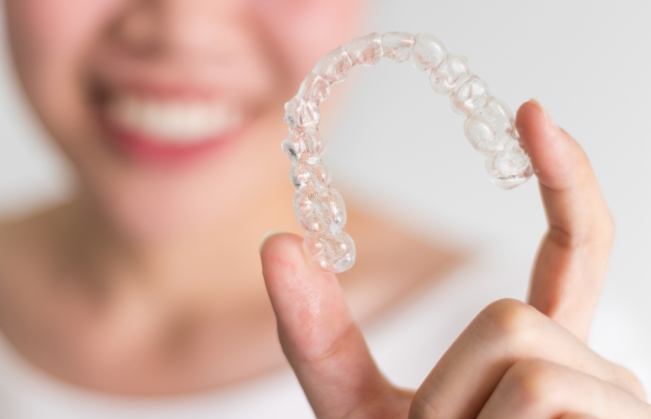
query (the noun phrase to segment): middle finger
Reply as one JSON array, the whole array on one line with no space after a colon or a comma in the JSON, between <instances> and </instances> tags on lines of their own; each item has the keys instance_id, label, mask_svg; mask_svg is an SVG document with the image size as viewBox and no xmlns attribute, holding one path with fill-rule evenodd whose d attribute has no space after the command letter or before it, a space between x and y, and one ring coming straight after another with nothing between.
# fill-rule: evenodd
<instances>
[{"instance_id":1,"label":"middle finger","mask_svg":"<svg viewBox=\"0 0 651 419\"><path fill-rule=\"evenodd\" d=\"M411 419L438 417L453 419L472 418L476 416L507 370L514 364L523 359L540 359L569 367L612 383L643 398L643 392L636 379L624 369L604 359L591 350L574 335L529 305L513 300L502 300L488 306L464 331L440 360L415 395L411 415Z\"/></svg>"}]
</instances>

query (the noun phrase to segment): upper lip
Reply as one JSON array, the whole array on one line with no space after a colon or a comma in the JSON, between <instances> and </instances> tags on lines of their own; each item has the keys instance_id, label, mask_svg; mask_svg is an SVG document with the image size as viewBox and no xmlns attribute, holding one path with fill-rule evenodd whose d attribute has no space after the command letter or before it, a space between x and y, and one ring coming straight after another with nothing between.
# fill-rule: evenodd
<instances>
[{"instance_id":1,"label":"upper lip","mask_svg":"<svg viewBox=\"0 0 651 419\"><path fill-rule=\"evenodd\" d=\"M171 64L150 64L138 62L131 62L117 58L108 62L102 59L97 60L93 67L92 87L104 97L108 97L117 92L125 91L129 93L154 98L173 100L178 99L199 100L203 99L207 100L224 97L227 92L226 80L222 80L211 74L208 68L199 68L181 67Z\"/></svg>"},{"instance_id":2,"label":"upper lip","mask_svg":"<svg viewBox=\"0 0 651 419\"><path fill-rule=\"evenodd\" d=\"M89 74L88 80L92 99L100 105L110 100L113 96L125 93L154 100L169 101L188 101L195 102L216 100L245 112L250 115L257 113L261 105L258 95L260 88L257 84L244 82L250 72L248 61L238 58L226 62L200 57L183 58L172 56L162 56L143 57L130 55L118 47L112 45L96 47L87 59Z\"/></svg>"},{"instance_id":3,"label":"upper lip","mask_svg":"<svg viewBox=\"0 0 651 419\"><path fill-rule=\"evenodd\" d=\"M221 91L217 88L186 82L158 82L149 80L135 79L117 82L108 80L98 80L95 84L94 89L100 99L106 100L120 92L127 92L132 95L158 99L165 101L183 100L192 101L215 100L221 96Z\"/></svg>"}]
</instances>

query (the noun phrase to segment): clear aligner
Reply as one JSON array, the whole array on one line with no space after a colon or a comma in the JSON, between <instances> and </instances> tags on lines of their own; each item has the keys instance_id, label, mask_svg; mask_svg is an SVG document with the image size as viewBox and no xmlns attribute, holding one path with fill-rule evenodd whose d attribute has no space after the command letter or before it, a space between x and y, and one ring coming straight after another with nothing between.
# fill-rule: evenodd
<instances>
[{"instance_id":1,"label":"clear aligner","mask_svg":"<svg viewBox=\"0 0 651 419\"><path fill-rule=\"evenodd\" d=\"M337 273L350 269L355 261L356 254L354 241L344 230L346 222L346 209L342 195L330 185L331 175L322 159L326 148L318 128L320 117L319 105L328 98L333 85L343 81L354 67L375 65L383 58L399 63L411 61L416 68L427 73L433 90L449 97L453 110L465 117L464 128L465 136L476 150L486 156L486 168L493 182L504 189L511 189L525 182L533 173L530 159L520 145L512 113L506 104L492 96L485 82L470 71L465 57L448 53L443 44L431 35L400 32L374 33L355 39L329 53L318 62L302 83L297 93L285 106L285 121L289 128L289 134L281 146L292 160L291 179L295 188L294 207L298 221L305 231L304 251L324 269Z\"/></svg>"}]
</instances>

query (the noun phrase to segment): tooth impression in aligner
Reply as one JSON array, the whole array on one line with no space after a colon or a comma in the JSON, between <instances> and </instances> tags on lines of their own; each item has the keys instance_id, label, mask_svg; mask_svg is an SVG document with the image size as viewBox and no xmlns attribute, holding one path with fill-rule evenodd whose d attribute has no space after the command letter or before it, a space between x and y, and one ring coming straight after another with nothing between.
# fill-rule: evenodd
<instances>
[{"instance_id":1,"label":"tooth impression in aligner","mask_svg":"<svg viewBox=\"0 0 651 419\"><path fill-rule=\"evenodd\" d=\"M486 83L471 71L465 57L449 53L440 41L428 34L413 35L405 32L390 32L385 34L373 33L356 39L332 51L319 61L305 79L295 96L285 104L285 121L289 128L289 136L281 145L292 161L291 178L295 188L294 207L298 221L305 229L304 250L322 269L337 273L348 270L354 265L356 254L354 241L344 230L346 222L346 210L342 195L330 185L331 176L322 160L324 145L318 130L320 119L319 105L327 98L333 85L342 81L356 67L374 65L384 58L397 63L411 61L416 68L428 74L433 91L449 97L453 110L465 117L464 132L472 146L486 158L486 168L494 183L507 190L519 186L533 175L530 159L519 143L511 112L505 104L492 96Z\"/></svg>"}]
</instances>

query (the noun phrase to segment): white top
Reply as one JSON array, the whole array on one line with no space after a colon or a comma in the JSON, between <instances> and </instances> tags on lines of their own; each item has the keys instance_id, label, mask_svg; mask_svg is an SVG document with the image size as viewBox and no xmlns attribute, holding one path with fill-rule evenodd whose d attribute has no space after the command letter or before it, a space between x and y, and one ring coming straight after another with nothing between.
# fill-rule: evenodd
<instances>
[{"instance_id":1,"label":"white top","mask_svg":"<svg viewBox=\"0 0 651 419\"><path fill-rule=\"evenodd\" d=\"M128 399L97 394L66 385L36 369L17 353L0 335L0 418L5 419L132 419L297 418L314 417L290 369L254 381L235 389L161 400ZM455 337L486 304L503 297L521 298L525 295L531 260L530 254L520 257L510 249L493 248L457 271L447 279L403 306L392 311L375 322L364 327L371 350L385 374L398 385L416 387L423 379ZM621 307L610 306L607 301L600 308L593 331L593 345L604 355L633 369L647 384L651 383L651 346L643 322L637 321Z\"/></svg>"}]
</instances>

